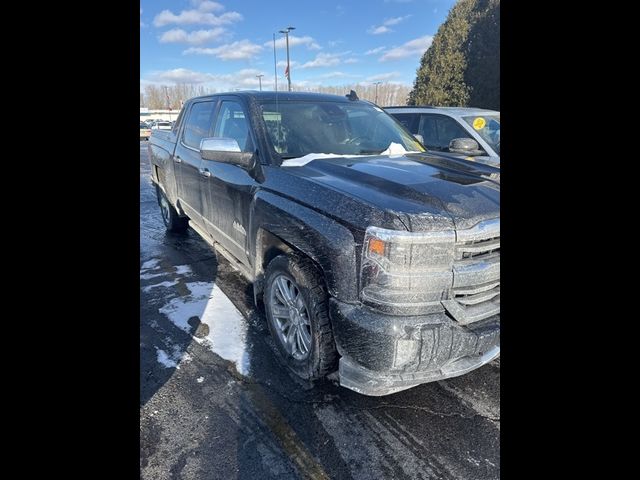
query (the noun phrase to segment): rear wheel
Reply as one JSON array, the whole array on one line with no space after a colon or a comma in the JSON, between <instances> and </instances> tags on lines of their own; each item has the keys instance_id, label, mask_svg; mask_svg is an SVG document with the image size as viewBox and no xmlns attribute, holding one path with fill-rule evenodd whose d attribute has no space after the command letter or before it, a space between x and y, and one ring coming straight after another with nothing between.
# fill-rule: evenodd
<instances>
[{"instance_id":1,"label":"rear wheel","mask_svg":"<svg viewBox=\"0 0 640 480\"><path fill-rule=\"evenodd\" d=\"M322 276L311 261L301 256L295 255L290 256L280 255L270 262L266 272L264 298L265 309L271 335L274 339L279 357L295 374L305 379L314 379L321 378L335 369L338 356L335 347L328 312L328 298Z\"/></svg>"},{"instance_id":2,"label":"rear wheel","mask_svg":"<svg viewBox=\"0 0 640 480\"><path fill-rule=\"evenodd\" d=\"M188 227L188 219L180 216L170 202L162 190L157 187L157 192L161 213L163 221L167 230L174 233L182 233L186 231Z\"/></svg>"}]
</instances>

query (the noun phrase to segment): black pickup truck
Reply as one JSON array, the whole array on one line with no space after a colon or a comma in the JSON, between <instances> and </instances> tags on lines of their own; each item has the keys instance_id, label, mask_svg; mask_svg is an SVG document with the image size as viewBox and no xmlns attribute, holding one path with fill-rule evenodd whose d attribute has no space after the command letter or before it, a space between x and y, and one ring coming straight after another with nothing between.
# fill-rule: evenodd
<instances>
[{"instance_id":1,"label":"black pickup truck","mask_svg":"<svg viewBox=\"0 0 640 480\"><path fill-rule=\"evenodd\" d=\"M500 300L500 170L488 165L430 154L398 121L376 106L351 95L344 97L307 93L273 92L236 92L195 98L186 102L172 131L154 131L149 141L150 163L163 219L168 230L179 233L190 227L234 264L253 284L256 305L264 312L280 358L296 374L307 379L317 379L336 372L341 385L367 395L385 395L423 383L460 375L483 365L499 356Z\"/></svg>"}]
</instances>

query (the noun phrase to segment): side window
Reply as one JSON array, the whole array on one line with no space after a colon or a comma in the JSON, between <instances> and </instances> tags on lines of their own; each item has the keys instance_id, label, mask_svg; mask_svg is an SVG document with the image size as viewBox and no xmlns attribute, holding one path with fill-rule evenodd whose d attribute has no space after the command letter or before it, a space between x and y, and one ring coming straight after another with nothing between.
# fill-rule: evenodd
<instances>
[{"instance_id":1,"label":"side window","mask_svg":"<svg viewBox=\"0 0 640 480\"><path fill-rule=\"evenodd\" d=\"M395 113L391 115L397 119L407 130L413 134L418 134L418 119L419 115L415 113Z\"/></svg>"},{"instance_id":2,"label":"side window","mask_svg":"<svg viewBox=\"0 0 640 480\"><path fill-rule=\"evenodd\" d=\"M251 151L248 123L243 108L238 102L232 101L223 101L218 115L214 132L214 136L235 139L239 144L241 151L246 152Z\"/></svg>"},{"instance_id":3,"label":"side window","mask_svg":"<svg viewBox=\"0 0 640 480\"><path fill-rule=\"evenodd\" d=\"M428 150L440 150L439 145L436 126L436 116L432 115L421 115L417 134L421 134L424 140L424 144Z\"/></svg>"},{"instance_id":4,"label":"side window","mask_svg":"<svg viewBox=\"0 0 640 480\"><path fill-rule=\"evenodd\" d=\"M429 149L441 151L448 151L449 142L456 138L471 138L464 128L455 120L449 117L442 115L422 115L419 130L425 140L425 146Z\"/></svg>"},{"instance_id":5,"label":"side window","mask_svg":"<svg viewBox=\"0 0 640 480\"><path fill-rule=\"evenodd\" d=\"M203 138L208 137L211 125L211 119L213 111L216 102L200 102L194 104L191 109L185 125L183 136L183 142L188 146L198 149L200 148L200 143Z\"/></svg>"}]
</instances>

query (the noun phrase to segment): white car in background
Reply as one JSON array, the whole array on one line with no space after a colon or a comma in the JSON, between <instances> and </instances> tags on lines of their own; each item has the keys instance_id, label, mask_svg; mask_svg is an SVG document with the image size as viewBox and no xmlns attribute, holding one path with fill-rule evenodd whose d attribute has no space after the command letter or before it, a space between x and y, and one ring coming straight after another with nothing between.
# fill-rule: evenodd
<instances>
[{"instance_id":1,"label":"white car in background","mask_svg":"<svg viewBox=\"0 0 640 480\"><path fill-rule=\"evenodd\" d=\"M500 166L500 111L475 108L457 107L402 106L400 107L384 107L385 111L393 116L413 134L418 135L420 140L428 150L461 157L495 166Z\"/></svg>"},{"instance_id":2,"label":"white car in background","mask_svg":"<svg viewBox=\"0 0 640 480\"><path fill-rule=\"evenodd\" d=\"M157 122L150 128L153 130L172 130L173 126L174 125L170 122L166 121L159 121L161 122Z\"/></svg>"}]
</instances>

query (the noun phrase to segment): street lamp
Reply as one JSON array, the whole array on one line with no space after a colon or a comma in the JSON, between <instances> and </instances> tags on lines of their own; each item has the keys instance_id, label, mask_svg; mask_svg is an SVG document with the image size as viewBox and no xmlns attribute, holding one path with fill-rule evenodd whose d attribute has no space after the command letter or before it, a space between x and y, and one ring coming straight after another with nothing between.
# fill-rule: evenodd
<instances>
[{"instance_id":1,"label":"street lamp","mask_svg":"<svg viewBox=\"0 0 640 480\"><path fill-rule=\"evenodd\" d=\"M167 102L167 107L169 111L169 120L171 123L171 110L170 99L168 93L168 87L166 86L164 86L164 90Z\"/></svg>"},{"instance_id":2,"label":"street lamp","mask_svg":"<svg viewBox=\"0 0 640 480\"><path fill-rule=\"evenodd\" d=\"M384 82L379 81L378 82L374 82L375 88L375 98L374 102L377 106L377 97L378 85Z\"/></svg>"},{"instance_id":3,"label":"street lamp","mask_svg":"<svg viewBox=\"0 0 640 480\"><path fill-rule=\"evenodd\" d=\"M286 41L287 63L287 70L288 86L288 90L291 91L290 65L289 48L289 42L288 35L290 31L295 29L296 28L290 26L285 29L278 32L286 34L285 35Z\"/></svg>"},{"instance_id":4,"label":"street lamp","mask_svg":"<svg viewBox=\"0 0 640 480\"><path fill-rule=\"evenodd\" d=\"M259 88L261 92L262 91L261 80L261 78L265 75L261 74L260 75L256 75L256 76L259 80L259 86L260 84Z\"/></svg>"}]
</instances>

